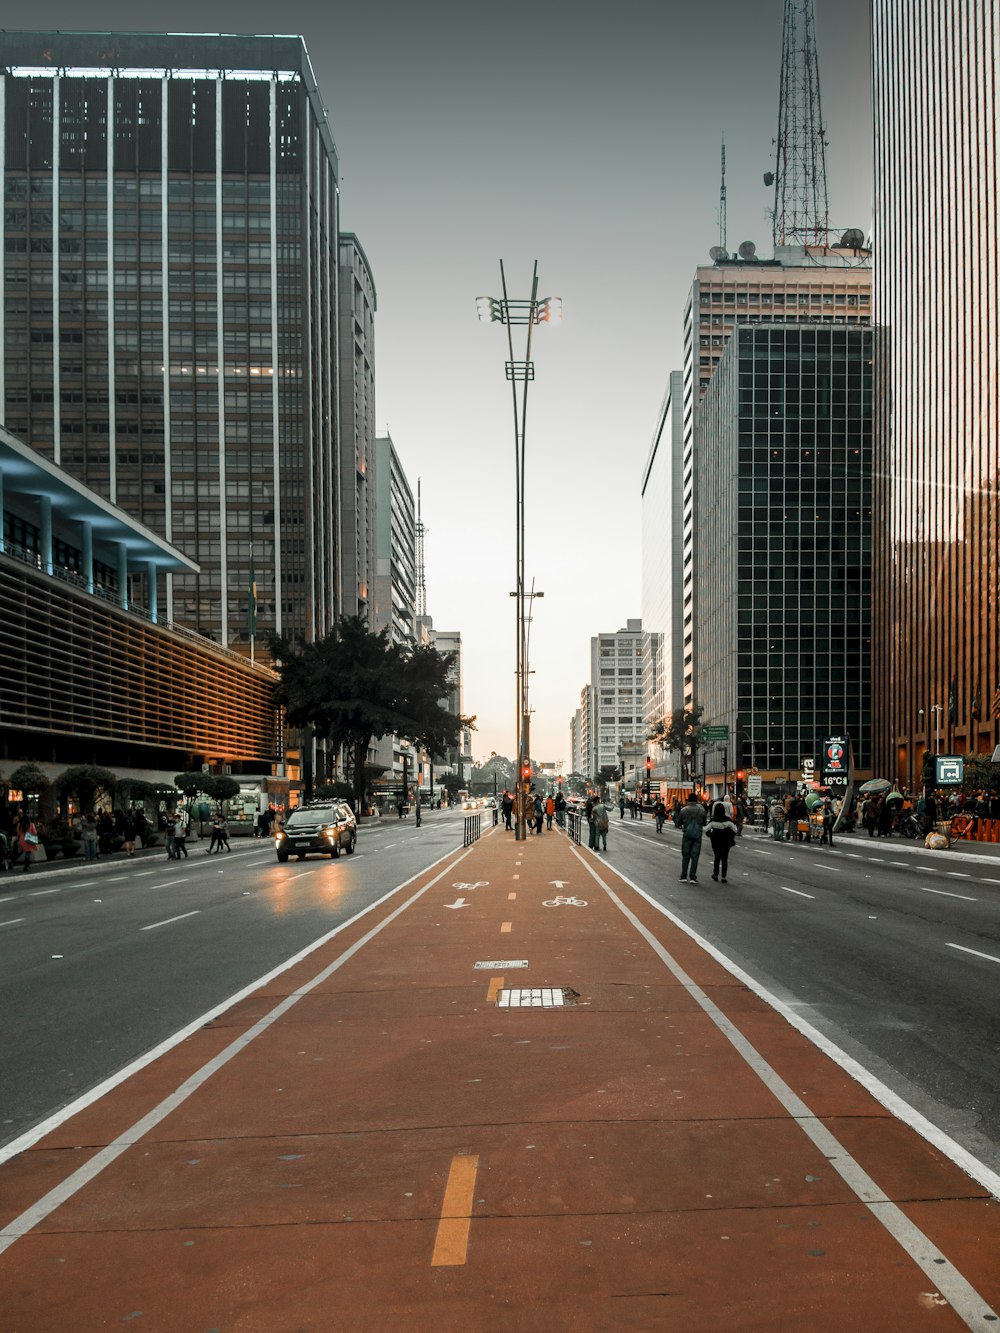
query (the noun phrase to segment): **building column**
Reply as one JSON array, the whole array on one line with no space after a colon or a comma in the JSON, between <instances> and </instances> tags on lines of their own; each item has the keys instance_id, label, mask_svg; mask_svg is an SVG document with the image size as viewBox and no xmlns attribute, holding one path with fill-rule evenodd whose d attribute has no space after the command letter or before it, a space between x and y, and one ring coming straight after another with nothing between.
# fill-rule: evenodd
<instances>
[{"instance_id":1,"label":"building column","mask_svg":"<svg viewBox=\"0 0 1000 1333\"><path fill-rule=\"evenodd\" d=\"M81 549L82 565L81 574L84 580L87 591L93 595L95 588L93 550L93 530L90 522L84 521L81 524Z\"/></svg>"},{"instance_id":2,"label":"building column","mask_svg":"<svg viewBox=\"0 0 1000 1333\"><path fill-rule=\"evenodd\" d=\"M128 571L127 552L124 543L119 543L117 547L118 561L118 591L119 603L123 609L128 609L128 594L127 579Z\"/></svg>"},{"instance_id":3,"label":"building column","mask_svg":"<svg viewBox=\"0 0 1000 1333\"><path fill-rule=\"evenodd\" d=\"M147 607L151 623L158 623L157 588L157 564L152 560L147 563Z\"/></svg>"},{"instance_id":4,"label":"building column","mask_svg":"<svg viewBox=\"0 0 1000 1333\"><path fill-rule=\"evenodd\" d=\"M38 501L40 517L40 558L42 571L51 575L53 571L52 528L52 512L51 499L46 496L40 496Z\"/></svg>"},{"instance_id":5,"label":"building column","mask_svg":"<svg viewBox=\"0 0 1000 1333\"><path fill-rule=\"evenodd\" d=\"M4 509L4 479L2 470L0 470L0 552L5 551L5 532ZM0 80L0 86L2 86L2 80Z\"/></svg>"}]
</instances>

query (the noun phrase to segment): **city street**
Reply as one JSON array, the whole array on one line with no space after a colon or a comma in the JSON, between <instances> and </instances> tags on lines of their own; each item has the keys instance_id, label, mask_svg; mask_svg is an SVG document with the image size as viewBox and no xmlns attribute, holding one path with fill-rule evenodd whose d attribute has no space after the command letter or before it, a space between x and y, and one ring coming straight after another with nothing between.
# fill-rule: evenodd
<instances>
[{"instance_id":1,"label":"city street","mask_svg":"<svg viewBox=\"0 0 1000 1333\"><path fill-rule=\"evenodd\" d=\"M774 996L996 1171L1000 1171L1000 1023L994 998L1000 983L1000 847L963 843L964 854L928 852L901 838L871 840L863 834L837 838L833 849L814 843L777 843L748 828L731 853L727 885L712 883L712 852L706 838L695 885L678 883L681 836L669 826L658 836L652 819L619 821L616 814L609 833L609 860Z\"/></svg>"},{"instance_id":2,"label":"city street","mask_svg":"<svg viewBox=\"0 0 1000 1333\"><path fill-rule=\"evenodd\" d=\"M188 860L168 861L162 848L137 858L39 867L31 876L12 871L0 879L0 1005L5 1016L5 1039L0 1048L0 1146L90 1088L297 955L461 841L461 812L433 812L417 830L413 816L363 824L356 853L333 861L315 856L278 865L271 841L232 839L232 853L206 854L209 839L190 842Z\"/></svg>"}]
</instances>

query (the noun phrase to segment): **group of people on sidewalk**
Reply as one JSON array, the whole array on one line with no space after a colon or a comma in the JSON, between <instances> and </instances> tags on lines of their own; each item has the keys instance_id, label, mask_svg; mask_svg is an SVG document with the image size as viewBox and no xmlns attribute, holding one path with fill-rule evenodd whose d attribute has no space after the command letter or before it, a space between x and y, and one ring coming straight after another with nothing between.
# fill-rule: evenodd
<instances>
[{"instance_id":1,"label":"group of people on sidewalk","mask_svg":"<svg viewBox=\"0 0 1000 1333\"><path fill-rule=\"evenodd\" d=\"M707 834L711 843L714 856L712 879L722 883L728 883L728 862L729 854L738 834L732 806L725 798L714 803L710 816L706 805L698 801L696 794L691 792L678 817L682 833L680 882L697 883L697 870L700 858L703 836Z\"/></svg>"}]
</instances>

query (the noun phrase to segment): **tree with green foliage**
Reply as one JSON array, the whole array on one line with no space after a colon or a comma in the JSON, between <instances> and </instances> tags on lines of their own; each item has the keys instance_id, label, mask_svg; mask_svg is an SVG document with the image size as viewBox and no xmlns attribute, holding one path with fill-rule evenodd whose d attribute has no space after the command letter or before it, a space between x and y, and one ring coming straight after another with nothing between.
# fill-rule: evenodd
<instances>
[{"instance_id":1,"label":"tree with green foliage","mask_svg":"<svg viewBox=\"0 0 1000 1333\"><path fill-rule=\"evenodd\" d=\"M271 649L279 674L274 700L285 707L291 725L310 728L336 750L344 749L357 810L364 808L366 755L373 740L393 734L435 754L457 743L463 725L471 725L472 720L458 717L441 706L450 691L455 654L440 655L431 645L408 650L390 642L388 629L373 632L361 617L341 617L331 634L309 645L272 635Z\"/></svg>"},{"instance_id":2,"label":"tree with green foliage","mask_svg":"<svg viewBox=\"0 0 1000 1333\"><path fill-rule=\"evenodd\" d=\"M24 762L14 769L6 780L7 790L21 791L26 802L32 795L42 798L52 785L49 779L37 764L33 762Z\"/></svg>"},{"instance_id":3,"label":"tree with green foliage","mask_svg":"<svg viewBox=\"0 0 1000 1333\"><path fill-rule=\"evenodd\" d=\"M654 726L649 738L657 743L667 752L678 753L681 757L684 776L694 776L697 772L697 757L701 744L701 720L704 710L701 705L676 710Z\"/></svg>"},{"instance_id":4,"label":"tree with green foliage","mask_svg":"<svg viewBox=\"0 0 1000 1333\"><path fill-rule=\"evenodd\" d=\"M75 797L82 812L89 812L97 809L99 797L106 798L110 803L118 780L116 774L110 770L96 765L75 765L67 769L55 779L53 786L62 803L69 797Z\"/></svg>"}]
</instances>

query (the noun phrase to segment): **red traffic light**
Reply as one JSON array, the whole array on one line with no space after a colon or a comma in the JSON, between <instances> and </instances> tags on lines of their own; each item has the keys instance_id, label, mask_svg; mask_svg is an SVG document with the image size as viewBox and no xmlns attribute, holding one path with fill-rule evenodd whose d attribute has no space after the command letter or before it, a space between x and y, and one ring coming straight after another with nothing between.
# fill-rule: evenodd
<instances>
[{"instance_id":1,"label":"red traffic light","mask_svg":"<svg viewBox=\"0 0 1000 1333\"><path fill-rule=\"evenodd\" d=\"M737 781L742 782L746 779L746 771L741 769L736 771L736 777Z\"/></svg>"},{"instance_id":2,"label":"red traffic light","mask_svg":"<svg viewBox=\"0 0 1000 1333\"><path fill-rule=\"evenodd\" d=\"M646 757L645 764L647 774L651 771L652 765L652 761L650 757Z\"/></svg>"}]
</instances>

